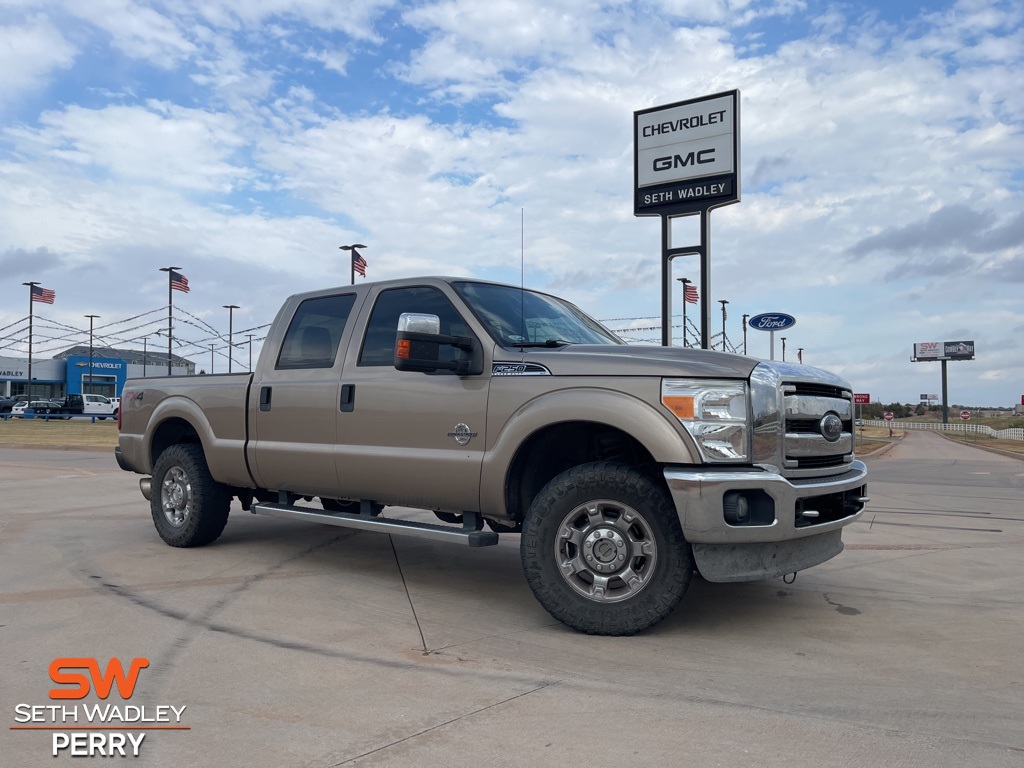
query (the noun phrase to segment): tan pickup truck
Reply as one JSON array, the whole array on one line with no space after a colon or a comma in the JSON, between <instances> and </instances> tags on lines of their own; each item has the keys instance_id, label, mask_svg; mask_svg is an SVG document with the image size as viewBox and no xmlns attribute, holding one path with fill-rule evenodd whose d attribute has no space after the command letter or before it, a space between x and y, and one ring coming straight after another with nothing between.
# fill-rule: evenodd
<instances>
[{"instance_id":1,"label":"tan pickup truck","mask_svg":"<svg viewBox=\"0 0 1024 768\"><path fill-rule=\"evenodd\" d=\"M486 546L497 543L499 533L518 533L525 576L540 603L559 620L582 632L618 635L644 630L667 616L681 599L695 570L713 583L780 577L825 561L842 551L841 529L861 516L866 502L866 467L854 457L852 390L843 380L822 370L702 350L627 345L577 307L550 295L499 284L456 278L421 278L322 290L290 297L276 316L254 373L128 380L123 390L118 460L123 469L146 475L140 482L159 535L173 547L213 543L225 527L233 499L257 514ZM387 517L388 505L433 511L443 523Z\"/></svg>"}]
</instances>

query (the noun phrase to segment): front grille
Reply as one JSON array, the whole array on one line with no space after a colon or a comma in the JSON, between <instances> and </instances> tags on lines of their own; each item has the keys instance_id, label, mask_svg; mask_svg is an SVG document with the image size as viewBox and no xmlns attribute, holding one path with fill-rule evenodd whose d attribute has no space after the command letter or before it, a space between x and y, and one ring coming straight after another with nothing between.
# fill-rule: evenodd
<instances>
[{"instance_id":1,"label":"front grille","mask_svg":"<svg viewBox=\"0 0 1024 768\"><path fill-rule=\"evenodd\" d=\"M787 381L782 386L782 390L788 395L801 395L807 397L836 397L842 399L846 399L850 397L847 390L827 384L820 384L810 381Z\"/></svg>"},{"instance_id":2,"label":"front grille","mask_svg":"<svg viewBox=\"0 0 1024 768\"><path fill-rule=\"evenodd\" d=\"M852 432L853 428L851 401L847 390L831 384L805 381L785 382L782 386L787 416L785 422L786 447L785 460L787 469L810 471L845 467L853 450ZM829 412L840 414L843 423L842 434L837 441L826 441L822 434L822 418Z\"/></svg>"},{"instance_id":3,"label":"front grille","mask_svg":"<svg viewBox=\"0 0 1024 768\"><path fill-rule=\"evenodd\" d=\"M827 373L780 364L767 362L759 364L751 376L752 410L754 417L752 449L754 463L775 466L790 480L820 477L849 470L854 452L854 419L851 387L840 379ZM837 426L829 414L837 415L842 427L833 431Z\"/></svg>"},{"instance_id":4,"label":"front grille","mask_svg":"<svg viewBox=\"0 0 1024 768\"><path fill-rule=\"evenodd\" d=\"M800 434L820 434L820 420L812 419L787 419L786 424L786 429L787 433Z\"/></svg>"}]
</instances>

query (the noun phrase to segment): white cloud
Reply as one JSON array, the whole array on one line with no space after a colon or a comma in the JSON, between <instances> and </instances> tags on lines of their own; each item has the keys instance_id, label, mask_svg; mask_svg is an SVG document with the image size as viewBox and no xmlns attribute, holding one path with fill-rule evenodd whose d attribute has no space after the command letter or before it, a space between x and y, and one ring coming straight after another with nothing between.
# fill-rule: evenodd
<instances>
[{"instance_id":1,"label":"white cloud","mask_svg":"<svg viewBox=\"0 0 1024 768\"><path fill-rule=\"evenodd\" d=\"M169 186L195 190L229 192L253 174L250 170L232 163L231 156L243 143L237 120L233 116L186 108L164 102L152 101L145 107L111 106L98 111L72 106L62 112L48 112L40 116L40 129L11 129L7 133L21 153L34 155L44 161L63 161L109 177L116 182L146 181L158 186Z\"/></svg>"},{"instance_id":2,"label":"white cloud","mask_svg":"<svg viewBox=\"0 0 1024 768\"><path fill-rule=\"evenodd\" d=\"M144 60L157 67L169 69L195 52L195 45L188 40L174 20L152 8L130 0L89 0L83 3L76 0L66 0L65 7L68 12L85 20L108 33L111 37L112 45L128 56Z\"/></svg>"},{"instance_id":3,"label":"white cloud","mask_svg":"<svg viewBox=\"0 0 1024 768\"><path fill-rule=\"evenodd\" d=\"M0 83L0 106L17 96L40 86L57 70L69 68L73 62L76 54L75 48L47 18L38 15L19 23L0 26Z\"/></svg>"}]
</instances>

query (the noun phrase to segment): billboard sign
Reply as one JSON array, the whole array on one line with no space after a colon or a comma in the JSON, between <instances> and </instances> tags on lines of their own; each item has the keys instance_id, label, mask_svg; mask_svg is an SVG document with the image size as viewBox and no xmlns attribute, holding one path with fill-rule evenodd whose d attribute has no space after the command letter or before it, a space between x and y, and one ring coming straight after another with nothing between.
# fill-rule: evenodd
<instances>
[{"instance_id":1,"label":"billboard sign","mask_svg":"<svg viewBox=\"0 0 1024 768\"><path fill-rule=\"evenodd\" d=\"M938 400L938 395L929 393L924 393L920 394L920 401L925 401Z\"/></svg>"},{"instance_id":2,"label":"billboard sign","mask_svg":"<svg viewBox=\"0 0 1024 768\"><path fill-rule=\"evenodd\" d=\"M974 340L968 341L950 341L944 342L944 356L951 360L973 360L975 356Z\"/></svg>"},{"instance_id":3,"label":"billboard sign","mask_svg":"<svg viewBox=\"0 0 1024 768\"><path fill-rule=\"evenodd\" d=\"M854 404L870 404L871 401L869 393L854 393Z\"/></svg>"},{"instance_id":4,"label":"billboard sign","mask_svg":"<svg viewBox=\"0 0 1024 768\"><path fill-rule=\"evenodd\" d=\"M748 328L769 332L785 330L795 326L796 320L793 316L782 313L763 313L751 317L748 322Z\"/></svg>"},{"instance_id":5,"label":"billboard sign","mask_svg":"<svg viewBox=\"0 0 1024 768\"><path fill-rule=\"evenodd\" d=\"M913 361L948 360L973 360L975 356L975 345L973 340L963 341L923 342L914 344Z\"/></svg>"},{"instance_id":6,"label":"billboard sign","mask_svg":"<svg viewBox=\"0 0 1024 768\"><path fill-rule=\"evenodd\" d=\"M735 90L634 112L634 165L635 215L657 215L693 212L739 201L739 90Z\"/></svg>"}]
</instances>

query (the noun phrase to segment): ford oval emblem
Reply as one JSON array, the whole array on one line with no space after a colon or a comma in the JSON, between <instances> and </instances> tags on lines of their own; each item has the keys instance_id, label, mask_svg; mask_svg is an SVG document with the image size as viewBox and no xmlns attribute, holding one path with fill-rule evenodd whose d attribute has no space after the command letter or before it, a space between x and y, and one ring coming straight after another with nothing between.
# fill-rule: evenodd
<instances>
[{"instance_id":1,"label":"ford oval emblem","mask_svg":"<svg viewBox=\"0 0 1024 768\"><path fill-rule=\"evenodd\" d=\"M820 420L819 427L820 432L825 439L830 442L835 442L842 436L843 425L842 421L836 413L829 412Z\"/></svg>"},{"instance_id":2,"label":"ford oval emblem","mask_svg":"<svg viewBox=\"0 0 1024 768\"><path fill-rule=\"evenodd\" d=\"M766 331L776 331L785 330L795 326L796 320L793 316L782 313L763 313L754 316L749 319L748 324L751 329Z\"/></svg>"}]
</instances>

